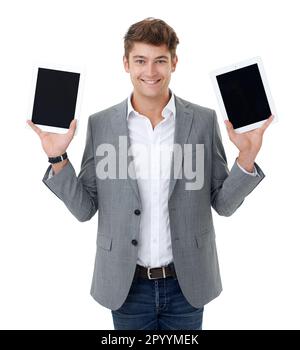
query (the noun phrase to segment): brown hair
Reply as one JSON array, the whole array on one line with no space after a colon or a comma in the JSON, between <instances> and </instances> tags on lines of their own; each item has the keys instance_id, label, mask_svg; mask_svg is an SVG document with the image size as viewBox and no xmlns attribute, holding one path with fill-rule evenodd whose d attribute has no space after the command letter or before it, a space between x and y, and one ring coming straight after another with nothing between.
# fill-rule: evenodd
<instances>
[{"instance_id":1,"label":"brown hair","mask_svg":"<svg viewBox=\"0 0 300 350\"><path fill-rule=\"evenodd\" d=\"M157 46L165 44L168 48L171 54L172 59L176 54L176 48L179 43L179 40L174 30L167 23L162 20L150 17L145 19L130 26L127 32L124 37L124 54L128 60L129 56L129 52L133 49L134 42L142 42Z\"/></svg>"}]
</instances>

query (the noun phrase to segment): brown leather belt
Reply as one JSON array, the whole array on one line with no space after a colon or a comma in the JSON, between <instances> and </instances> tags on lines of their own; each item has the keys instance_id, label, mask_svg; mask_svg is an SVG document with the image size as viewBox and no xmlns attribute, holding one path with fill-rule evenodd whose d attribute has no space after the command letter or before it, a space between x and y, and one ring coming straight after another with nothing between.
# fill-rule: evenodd
<instances>
[{"instance_id":1,"label":"brown leather belt","mask_svg":"<svg viewBox=\"0 0 300 350\"><path fill-rule=\"evenodd\" d=\"M175 271L174 264L172 263L167 266L156 268L148 268L138 265L137 265L135 273L135 277L139 277L151 280L156 279L171 277L176 277L176 273Z\"/></svg>"}]
</instances>

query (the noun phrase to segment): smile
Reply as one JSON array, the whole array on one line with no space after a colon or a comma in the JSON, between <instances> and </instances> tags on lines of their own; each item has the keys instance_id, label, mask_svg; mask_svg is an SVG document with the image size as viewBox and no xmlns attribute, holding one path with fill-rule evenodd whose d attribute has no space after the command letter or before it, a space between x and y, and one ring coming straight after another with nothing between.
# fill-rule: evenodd
<instances>
[{"instance_id":1,"label":"smile","mask_svg":"<svg viewBox=\"0 0 300 350\"><path fill-rule=\"evenodd\" d=\"M158 81L159 83L161 79L155 80L145 80L141 79L142 81L143 82L149 85L154 85L158 83Z\"/></svg>"}]
</instances>

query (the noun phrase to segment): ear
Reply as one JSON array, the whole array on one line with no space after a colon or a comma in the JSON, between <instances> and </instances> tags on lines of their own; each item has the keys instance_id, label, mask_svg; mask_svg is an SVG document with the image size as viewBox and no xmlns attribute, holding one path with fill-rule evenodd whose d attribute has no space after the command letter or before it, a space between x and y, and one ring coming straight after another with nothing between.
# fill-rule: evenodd
<instances>
[{"instance_id":1,"label":"ear","mask_svg":"<svg viewBox=\"0 0 300 350\"><path fill-rule=\"evenodd\" d=\"M174 72L176 70L176 66L178 62L178 57L176 54L172 60L172 67L171 71Z\"/></svg>"},{"instance_id":2,"label":"ear","mask_svg":"<svg viewBox=\"0 0 300 350\"><path fill-rule=\"evenodd\" d=\"M127 73L129 73L129 62L126 56L124 54L123 58L123 62L124 68Z\"/></svg>"}]
</instances>

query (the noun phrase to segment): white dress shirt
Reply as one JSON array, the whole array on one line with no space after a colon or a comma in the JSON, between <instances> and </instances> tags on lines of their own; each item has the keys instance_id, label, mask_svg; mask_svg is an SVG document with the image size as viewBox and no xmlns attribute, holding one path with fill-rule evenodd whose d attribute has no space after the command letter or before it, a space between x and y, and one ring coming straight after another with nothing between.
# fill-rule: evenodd
<instances>
[{"instance_id":1,"label":"white dress shirt","mask_svg":"<svg viewBox=\"0 0 300 350\"><path fill-rule=\"evenodd\" d=\"M127 118L130 142L138 185L142 206L140 226L140 232L138 240L138 258L137 263L140 265L153 268L167 265L173 261L169 220L168 205L168 197L170 177L171 161L174 139L175 123L176 111L173 93L168 103L164 108L162 112L163 119L153 128L149 118L140 114L133 109L131 102L131 95L128 99L128 111Z\"/></svg>"}]
</instances>

